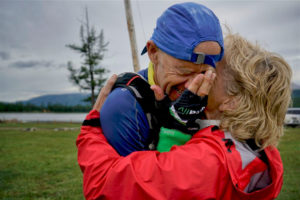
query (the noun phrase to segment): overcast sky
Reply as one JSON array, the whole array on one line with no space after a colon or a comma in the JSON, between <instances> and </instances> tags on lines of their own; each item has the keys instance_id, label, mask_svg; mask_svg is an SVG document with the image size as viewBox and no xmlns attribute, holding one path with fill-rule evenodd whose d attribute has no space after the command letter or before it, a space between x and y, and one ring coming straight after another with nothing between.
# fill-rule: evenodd
<instances>
[{"instance_id":1,"label":"overcast sky","mask_svg":"<svg viewBox=\"0 0 300 200\"><path fill-rule=\"evenodd\" d=\"M51 1L47 0L34 1L28 0L0 0L0 101L10 101L24 100L46 94L57 94L79 92L78 88L68 80L67 62L71 61L79 68L81 60L79 54L65 47L66 44L79 43L79 32L80 24L84 17L84 10L86 5L89 11L90 24L94 25L97 31L104 29L105 39L110 43L102 65L111 71L107 76L113 73L119 73L127 71L133 71L130 46L123 0L74 1L70 0ZM226 23L232 28L233 32L237 32L253 42L257 41L268 50L279 53L286 59L293 69L293 82L300 85L300 1L213 1L195 1L203 4L212 9L219 18L221 23ZM142 50L147 40L151 37L157 18L172 4L185 1L149 0L135 0L131 2L136 32L138 51ZM146 68L149 61L147 56L139 56L141 68Z\"/></svg>"}]
</instances>

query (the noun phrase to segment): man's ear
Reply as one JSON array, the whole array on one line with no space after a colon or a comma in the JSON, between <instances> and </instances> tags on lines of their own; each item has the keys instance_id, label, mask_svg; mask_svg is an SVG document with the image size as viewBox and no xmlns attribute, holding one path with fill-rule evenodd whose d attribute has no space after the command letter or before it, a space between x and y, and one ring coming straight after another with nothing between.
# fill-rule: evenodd
<instances>
[{"instance_id":1,"label":"man's ear","mask_svg":"<svg viewBox=\"0 0 300 200\"><path fill-rule=\"evenodd\" d=\"M230 97L226 97L222 103L220 104L219 109L222 112L226 111L233 110L237 107L238 103L237 98L232 96Z\"/></svg>"},{"instance_id":2,"label":"man's ear","mask_svg":"<svg viewBox=\"0 0 300 200\"><path fill-rule=\"evenodd\" d=\"M151 61L154 65L156 65L158 60L158 53L159 49L158 48L152 40L149 40L146 45L147 49L148 56Z\"/></svg>"}]
</instances>

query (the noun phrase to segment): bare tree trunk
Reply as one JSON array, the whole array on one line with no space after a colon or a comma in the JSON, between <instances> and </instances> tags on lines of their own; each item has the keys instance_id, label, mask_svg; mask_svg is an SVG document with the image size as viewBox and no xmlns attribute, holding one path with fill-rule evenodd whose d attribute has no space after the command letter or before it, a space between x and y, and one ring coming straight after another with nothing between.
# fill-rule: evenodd
<instances>
[{"instance_id":1,"label":"bare tree trunk","mask_svg":"<svg viewBox=\"0 0 300 200\"><path fill-rule=\"evenodd\" d=\"M139 61L137 51L136 37L135 34L134 23L132 17L131 9L130 0L124 0L126 14L128 29L130 40L132 56L134 68L134 71L137 72L140 70Z\"/></svg>"},{"instance_id":2,"label":"bare tree trunk","mask_svg":"<svg viewBox=\"0 0 300 200\"><path fill-rule=\"evenodd\" d=\"M88 62L90 75L91 87L91 106L93 106L95 102L95 97L94 90L95 86L94 85L94 73L93 75L94 71L94 67L92 63L91 65L91 47L89 42L88 49ZM86 23L87 37L89 40L90 36L89 21L88 14L88 10L86 6Z\"/></svg>"}]
</instances>

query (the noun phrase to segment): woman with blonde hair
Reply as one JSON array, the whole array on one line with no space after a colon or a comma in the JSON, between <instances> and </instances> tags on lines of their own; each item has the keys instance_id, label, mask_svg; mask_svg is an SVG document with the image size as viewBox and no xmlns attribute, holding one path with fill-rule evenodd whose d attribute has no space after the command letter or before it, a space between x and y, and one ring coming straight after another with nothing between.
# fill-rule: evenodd
<instances>
[{"instance_id":1,"label":"woman with blonde hair","mask_svg":"<svg viewBox=\"0 0 300 200\"><path fill-rule=\"evenodd\" d=\"M224 86L225 92L232 100L235 104L234 109L229 109L223 112L221 118L221 128L230 132L236 140L244 141L252 138L260 149L270 146L277 146L280 137L283 135L283 128L286 111L290 103L291 95L291 78L292 72L290 67L282 57L277 54L269 52L259 47L259 45L252 44L237 34L228 34L225 39L226 47L226 55L222 63L224 76L220 75L224 80Z\"/></svg>"},{"instance_id":2,"label":"woman with blonde hair","mask_svg":"<svg viewBox=\"0 0 300 200\"><path fill-rule=\"evenodd\" d=\"M278 55L267 51L253 44L236 34L229 33L225 39L225 55L222 61L217 64L216 71L216 78L208 96L208 102L205 113L208 120L201 120L201 126L205 128L197 132L186 144L179 146L173 146L169 152L161 153L157 151L149 151L135 152L125 157L120 156L107 141L102 133L101 126L95 126L94 121L99 121L99 111L117 76L112 77L100 93L94 108L87 117L77 139L78 155L78 161L83 173L83 183L85 198L90 199L104 198L111 199L273 199L277 197L282 186L283 170L282 162L276 146L279 139L283 134L283 121L290 99L291 70L288 64ZM203 81L198 75L187 87L193 94L198 94ZM220 119L220 121L215 121L211 119Z\"/></svg>"}]
</instances>

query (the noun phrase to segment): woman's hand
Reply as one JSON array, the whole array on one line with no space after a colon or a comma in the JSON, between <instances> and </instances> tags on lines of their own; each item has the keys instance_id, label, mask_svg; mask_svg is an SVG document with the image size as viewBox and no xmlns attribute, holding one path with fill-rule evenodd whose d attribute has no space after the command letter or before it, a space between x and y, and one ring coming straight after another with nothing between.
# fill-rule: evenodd
<instances>
[{"instance_id":1,"label":"woman's hand","mask_svg":"<svg viewBox=\"0 0 300 200\"><path fill-rule=\"evenodd\" d=\"M96 102L93 107L94 110L100 111L100 110L102 107L107 97L111 91L112 88L117 79L117 75L115 74L113 74L109 79L106 84L101 90L97 98Z\"/></svg>"},{"instance_id":2,"label":"woman's hand","mask_svg":"<svg viewBox=\"0 0 300 200\"><path fill-rule=\"evenodd\" d=\"M217 75L210 70L209 70L204 74L198 74L192 81L189 85L185 85L188 90L201 97L207 96L212 86L216 76Z\"/></svg>"}]
</instances>

